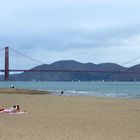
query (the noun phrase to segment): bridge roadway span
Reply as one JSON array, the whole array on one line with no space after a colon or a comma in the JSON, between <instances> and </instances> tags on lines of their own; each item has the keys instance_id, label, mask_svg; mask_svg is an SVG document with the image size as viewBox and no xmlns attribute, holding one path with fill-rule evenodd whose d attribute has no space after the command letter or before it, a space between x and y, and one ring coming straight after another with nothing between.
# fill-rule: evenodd
<instances>
[{"instance_id":1,"label":"bridge roadway span","mask_svg":"<svg viewBox=\"0 0 140 140\"><path fill-rule=\"evenodd\" d=\"M120 71L115 71L101 70L85 70L71 69L54 69L40 70L31 69L27 70L21 69L17 70L19 69L9 69L9 72L89 72L96 73L94 72L99 73L129 73L133 74L131 73L140 74L140 71L128 71L124 70ZM0 72L5 72L5 70L0 70Z\"/></svg>"}]
</instances>

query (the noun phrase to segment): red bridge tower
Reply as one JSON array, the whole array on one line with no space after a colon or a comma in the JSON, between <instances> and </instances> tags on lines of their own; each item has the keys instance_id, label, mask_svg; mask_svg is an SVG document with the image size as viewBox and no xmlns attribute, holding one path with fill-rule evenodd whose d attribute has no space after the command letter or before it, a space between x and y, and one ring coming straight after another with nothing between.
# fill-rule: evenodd
<instances>
[{"instance_id":1,"label":"red bridge tower","mask_svg":"<svg viewBox=\"0 0 140 140\"><path fill-rule=\"evenodd\" d=\"M9 80L9 47L5 47L5 80Z\"/></svg>"}]
</instances>

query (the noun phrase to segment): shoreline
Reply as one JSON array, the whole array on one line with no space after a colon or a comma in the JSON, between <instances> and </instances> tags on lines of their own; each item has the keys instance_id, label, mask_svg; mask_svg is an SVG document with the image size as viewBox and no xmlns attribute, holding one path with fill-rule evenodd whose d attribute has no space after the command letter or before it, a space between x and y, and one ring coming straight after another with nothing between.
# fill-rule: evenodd
<instances>
[{"instance_id":1,"label":"shoreline","mask_svg":"<svg viewBox=\"0 0 140 140\"><path fill-rule=\"evenodd\" d=\"M97 98L102 99L102 98L105 99L109 99L124 100L140 100L140 98L135 98L131 97L133 98L121 97L117 97L105 96L85 95L65 95L65 91L63 95L61 95L61 93L54 92L46 90L36 89L28 89L12 88L0 88L0 94L18 94L33 95L48 95L57 96L72 97L86 97L84 98L88 97L95 98L99 99Z\"/></svg>"},{"instance_id":2,"label":"shoreline","mask_svg":"<svg viewBox=\"0 0 140 140\"><path fill-rule=\"evenodd\" d=\"M12 88L0 88L0 94L31 94L35 95L40 94L51 94L51 92L44 90L40 90L30 89L26 89Z\"/></svg>"}]
</instances>

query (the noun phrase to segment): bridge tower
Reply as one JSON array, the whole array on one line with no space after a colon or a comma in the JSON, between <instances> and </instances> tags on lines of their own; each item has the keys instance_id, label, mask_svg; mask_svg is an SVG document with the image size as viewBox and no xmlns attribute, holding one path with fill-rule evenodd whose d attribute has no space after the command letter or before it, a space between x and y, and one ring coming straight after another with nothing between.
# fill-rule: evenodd
<instances>
[{"instance_id":1,"label":"bridge tower","mask_svg":"<svg viewBox=\"0 0 140 140\"><path fill-rule=\"evenodd\" d=\"M5 80L9 80L9 47L5 47Z\"/></svg>"}]
</instances>

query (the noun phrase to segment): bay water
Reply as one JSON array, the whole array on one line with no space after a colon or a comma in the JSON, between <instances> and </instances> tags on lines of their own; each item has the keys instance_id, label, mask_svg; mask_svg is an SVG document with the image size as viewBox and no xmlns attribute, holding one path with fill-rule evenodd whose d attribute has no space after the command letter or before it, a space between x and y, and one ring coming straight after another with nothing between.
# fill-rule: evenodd
<instances>
[{"instance_id":1,"label":"bay water","mask_svg":"<svg viewBox=\"0 0 140 140\"><path fill-rule=\"evenodd\" d=\"M121 98L139 98L140 100L140 82L19 82L13 81L15 82L0 82L0 88L10 88L11 84L15 86L15 88L27 89L46 90L52 92L52 94L57 95L59 95L63 90L65 96L93 96L102 97Z\"/></svg>"}]
</instances>

